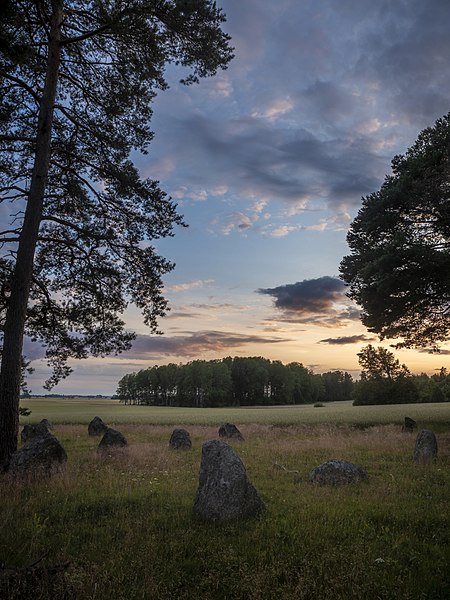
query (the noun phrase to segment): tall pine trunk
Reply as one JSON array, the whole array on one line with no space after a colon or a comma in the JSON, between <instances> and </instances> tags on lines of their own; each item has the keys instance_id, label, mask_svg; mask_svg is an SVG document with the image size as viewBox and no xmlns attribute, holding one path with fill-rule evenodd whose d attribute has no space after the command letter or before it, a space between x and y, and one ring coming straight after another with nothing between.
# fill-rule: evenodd
<instances>
[{"instance_id":1,"label":"tall pine trunk","mask_svg":"<svg viewBox=\"0 0 450 600\"><path fill-rule=\"evenodd\" d=\"M26 316L33 273L34 257L42 215L43 201L48 176L51 146L52 124L60 61L60 31L63 12L63 0L56 0L52 2L53 11L49 36L46 78L39 109L38 124L36 137L35 156L27 204L17 252L15 267L11 282L11 290L5 322L1 369L0 374L0 470L7 470L12 455L17 448L19 421L19 399L20 393L23 341Z\"/></svg>"}]
</instances>

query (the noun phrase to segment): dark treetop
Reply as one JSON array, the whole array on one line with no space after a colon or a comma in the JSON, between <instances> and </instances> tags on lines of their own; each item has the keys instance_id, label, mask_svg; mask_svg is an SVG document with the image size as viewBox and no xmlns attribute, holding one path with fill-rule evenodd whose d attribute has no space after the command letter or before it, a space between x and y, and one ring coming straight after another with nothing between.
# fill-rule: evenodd
<instances>
[{"instance_id":1,"label":"dark treetop","mask_svg":"<svg viewBox=\"0 0 450 600\"><path fill-rule=\"evenodd\" d=\"M369 330L378 333L381 338L401 338L398 347L436 347L440 343L449 339L450 331L450 113L428 128L421 132L413 146L404 155L396 156L392 162L392 175L387 177L380 190L364 198L362 207L352 224L347 238L352 253L341 262L341 275L351 288L349 294L363 309L362 320Z\"/></svg>"}]
</instances>

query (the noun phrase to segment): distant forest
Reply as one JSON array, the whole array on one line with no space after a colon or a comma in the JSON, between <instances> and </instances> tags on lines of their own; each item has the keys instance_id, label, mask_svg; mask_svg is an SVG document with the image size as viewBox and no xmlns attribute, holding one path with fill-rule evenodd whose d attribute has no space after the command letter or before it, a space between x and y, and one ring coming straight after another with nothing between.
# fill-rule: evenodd
<instances>
[{"instance_id":1,"label":"distant forest","mask_svg":"<svg viewBox=\"0 0 450 600\"><path fill-rule=\"evenodd\" d=\"M445 368L431 377L426 374L412 375L407 371L399 373L396 377L375 371L368 375L364 370L360 381L354 381L350 374L339 370L316 374L302 364L296 362L285 364L260 357L229 357L219 360L198 360L183 364L170 364L163 366L155 366L126 375L119 381L116 397L124 404L164 406L206 407L293 405L350 400L356 405L434 402L450 402L450 375Z\"/></svg>"},{"instance_id":2,"label":"distant forest","mask_svg":"<svg viewBox=\"0 0 450 600\"><path fill-rule=\"evenodd\" d=\"M228 357L220 360L196 360L186 364L157 366L126 375L119 381L117 395L120 401L126 404L169 406L204 407L309 404L321 401L351 400L354 384L352 377L348 372L332 371L321 374L315 374L300 363L295 362L285 365L279 361L273 361L260 357Z\"/></svg>"}]
</instances>

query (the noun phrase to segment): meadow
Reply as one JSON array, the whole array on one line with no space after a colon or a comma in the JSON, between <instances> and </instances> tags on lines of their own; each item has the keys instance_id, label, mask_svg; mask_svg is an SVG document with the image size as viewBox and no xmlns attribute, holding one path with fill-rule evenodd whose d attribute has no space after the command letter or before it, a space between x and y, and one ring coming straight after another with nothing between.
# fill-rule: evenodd
<instances>
[{"instance_id":1,"label":"meadow","mask_svg":"<svg viewBox=\"0 0 450 600\"><path fill-rule=\"evenodd\" d=\"M423 426L435 426L450 425L450 403L404 404L361 406L352 406L351 401L325 403L323 407L317 408L312 405L300 405L212 408L173 407L122 405L116 399L75 397L55 398L45 397L41 398L30 398L21 400L21 406L28 407L32 412L29 417L21 417L21 424L37 422L46 417L50 422L60 424L88 424L96 414L110 425L114 424L197 425L219 425L226 421L244 424L251 423L283 425L332 423L337 424L352 424L360 426L396 423L402 424L405 415L411 417Z\"/></svg>"},{"instance_id":2,"label":"meadow","mask_svg":"<svg viewBox=\"0 0 450 600\"><path fill-rule=\"evenodd\" d=\"M450 596L450 527L449 495L450 473L450 404L358 407L343 402L317 409L311 406L246 409L167 409L119 406L117 401L78 399L71 403L64 400L32 399L22 403L34 411L23 422L49 418L70 459L64 469L47 480L24 483L4 478L0 480L0 562L10 567L24 567L43 557L42 566L70 563L63 573L34 582L33 598L128 599L213 599L389 600L447 600ZM248 474L266 504L266 511L260 518L222 525L200 523L191 516L197 484L202 442L216 437L219 424L225 421L236 422L245 437L245 442L231 442L246 466ZM363 484L332 488L315 486L307 480L311 468L334 457L362 464L370 474ZM416 435L401 432L401 423L405 414L416 419L421 426L436 430L440 452L434 465L415 465L411 459ZM87 422L97 414L124 433L130 447L102 459L95 453L99 439L87 436ZM172 451L167 444L174 425L188 427L194 444L191 451ZM20 572L13 588L0 580L0 592L8 599L24 597Z\"/></svg>"}]
</instances>

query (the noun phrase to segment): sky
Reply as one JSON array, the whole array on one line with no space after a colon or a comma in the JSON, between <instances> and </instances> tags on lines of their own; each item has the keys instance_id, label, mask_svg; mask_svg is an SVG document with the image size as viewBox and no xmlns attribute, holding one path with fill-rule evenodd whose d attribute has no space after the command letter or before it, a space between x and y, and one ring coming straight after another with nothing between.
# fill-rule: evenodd
<instances>
[{"instance_id":1,"label":"sky","mask_svg":"<svg viewBox=\"0 0 450 600\"><path fill-rule=\"evenodd\" d=\"M74 373L54 389L54 393L113 394L122 375L155 365L234 356L260 356L285 362L299 361L317 373L338 369L359 375L357 352L368 343L389 347L393 340L381 342L360 324L358 307L346 297L346 288L338 277L340 260L347 254L346 233L361 204L362 197L379 189L395 155L406 151L420 132L450 110L450 2L444 0L253 0L221 0L217 3L228 17L223 29L231 35L236 54L228 69L191 87L177 83L184 74L171 67L166 74L171 87L155 99L152 125L155 136L148 155L134 157L143 176L160 181L162 187L174 200L189 227L176 229L174 237L153 242L159 253L177 265L164 279L171 312L160 322L161 336L149 335L138 311L131 307L125 313L126 326L139 334L131 350L118 356L73 362ZM437 355L415 350L395 351L396 356L414 372L434 372L442 366L450 366L450 343ZM49 370L39 358L31 363L35 370L29 381L32 393L40 394Z\"/></svg>"}]
</instances>

